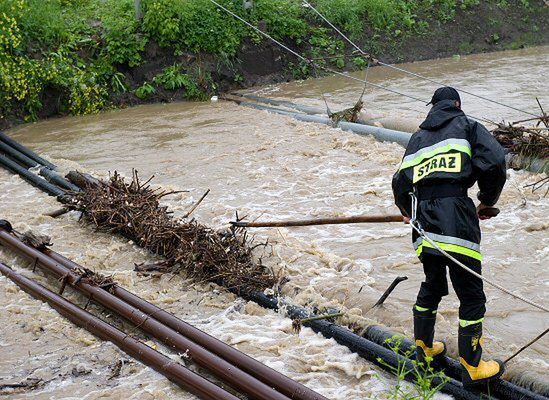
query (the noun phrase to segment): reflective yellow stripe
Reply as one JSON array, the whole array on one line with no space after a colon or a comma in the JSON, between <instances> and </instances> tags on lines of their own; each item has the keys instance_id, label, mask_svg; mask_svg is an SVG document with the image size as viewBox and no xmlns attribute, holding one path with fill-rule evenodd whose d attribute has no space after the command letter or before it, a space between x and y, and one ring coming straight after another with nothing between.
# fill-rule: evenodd
<instances>
[{"instance_id":1,"label":"reflective yellow stripe","mask_svg":"<svg viewBox=\"0 0 549 400\"><path fill-rule=\"evenodd\" d=\"M419 306L416 303L415 308L416 310L422 312L429 311L430 309ZM436 314L437 313L437 309L433 309L435 310L432 310L432 314Z\"/></svg>"},{"instance_id":2,"label":"reflective yellow stripe","mask_svg":"<svg viewBox=\"0 0 549 400\"><path fill-rule=\"evenodd\" d=\"M446 251L461 254L473 258L477 260L482 261L482 257L481 253L459 245L440 242L434 241L441 249ZM423 250L423 247L426 247L436 249L433 245L425 240L423 240L421 244L417 247L416 252L417 255L420 256Z\"/></svg>"},{"instance_id":3,"label":"reflective yellow stripe","mask_svg":"<svg viewBox=\"0 0 549 400\"><path fill-rule=\"evenodd\" d=\"M436 148L428 152L423 153L411 160L403 161L399 169L399 171L416 165L427 159L439 154L447 153L451 151L458 151L466 154L472 157L471 149L468 146L460 144L447 144L447 145Z\"/></svg>"},{"instance_id":4,"label":"reflective yellow stripe","mask_svg":"<svg viewBox=\"0 0 549 400\"><path fill-rule=\"evenodd\" d=\"M463 327L464 327L476 324L481 323L484 321L484 318L481 318L481 319L473 321L465 320L460 319L459 322L460 326Z\"/></svg>"}]
</instances>

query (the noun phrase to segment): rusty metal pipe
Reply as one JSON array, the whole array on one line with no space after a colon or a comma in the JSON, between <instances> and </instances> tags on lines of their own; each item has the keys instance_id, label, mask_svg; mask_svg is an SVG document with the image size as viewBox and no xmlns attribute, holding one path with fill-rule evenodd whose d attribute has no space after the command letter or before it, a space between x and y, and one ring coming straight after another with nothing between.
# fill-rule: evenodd
<instances>
[{"instance_id":1,"label":"rusty metal pipe","mask_svg":"<svg viewBox=\"0 0 549 400\"><path fill-rule=\"evenodd\" d=\"M151 367L182 388L204 400L238 400L237 397L225 391L214 384L167 357L98 318L35 282L15 272L4 264L0 262L0 272L30 295L47 303L62 315L78 326L87 330L102 339L110 341L130 356Z\"/></svg>"},{"instance_id":2,"label":"rusty metal pipe","mask_svg":"<svg viewBox=\"0 0 549 400\"><path fill-rule=\"evenodd\" d=\"M314 391L278 372L247 355L178 318L164 310L144 300L119 286L114 286L110 291L118 298L157 320L165 325L234 365L237 365L240 369L275 388L279 391L292 399L299 400L329 400ZM79 268L77 264L52 250L47 249L43 252L57 262L70 269Z\"/></svg>"},{"instance_id":3,"label":"rusty metal pipe","mask_svg":"<svg viewBox=\"0 0 549 400\"><path fill-rule=\"evenodd\" d=\"M213 374L239 391L255 399L266 400L288 400L288 397L278 392L271 387L244 372L221 358L217 356L146 314L117 298L107 291L80 280L78 275L40 251L27 245L11 234L0 228L0 242L22 255L36 262L57 277L61 277L65 282L96 302L118 314L167 345L189 355L197 364L208 370Z\"/></svg>"}]
</instances>

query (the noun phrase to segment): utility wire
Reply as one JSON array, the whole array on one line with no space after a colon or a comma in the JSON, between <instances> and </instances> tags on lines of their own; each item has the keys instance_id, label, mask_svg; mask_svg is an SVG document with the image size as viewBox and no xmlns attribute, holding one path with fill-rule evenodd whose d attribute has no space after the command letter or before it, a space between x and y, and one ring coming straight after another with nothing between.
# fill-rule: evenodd
<instances>
[{"instance_id":1,"label":"utility wire","mask_svg":"<svg viewBox=\"0 0 549 400\"><path fill-rule=\"evenodd\" d=\"M388 88L371 82L367 82L361 79L352 76L315 63L311 60L304 57L261 30L248 22L241 17L225 7L214 0L209 0L214 4L234 17L239 20L252 29L270 40L271 40L287 51L306 63L310 65L331 73L337 75L353 80L390 92L427 104L428 100L423 99Z\"/></svg>"},{"instance_id":2,"label":"utility wire","mask_svg":"<svg viewBox=\"0 0 549 400\"><path fill-rule=\"evenodd\" d=\"M314 69L319 68L327 72L347 78L356 81L363 83L365 85L369 85L380 89L389 92L426 104L428 100L423 99L407 94L364 80L352 76L315 63L310 59L304 57L298 53L259 29L245 20L241 17L214 0L209 1L221 9L225 11L255 31L277 44L282 48L296 57L309 65ZM468 114L471 118L476 120L490 123L491 121ZM329 110L324 94L322 94L323 98L328 110ZM361 49L360 51L365 54Z\"/></svg>"},{"instance_id":3,"label":"utility wire","mask_svg":"<svg viewBox=\"0 0 549 400\"><path fill-rule=\"evenodd\" d=\"M361 48L352 41L334 25L322 14L306 0L303 0L303 3L314 12L337 32L350 44L363 55L372 60L374 60L370 54L365 53ZM374 61L378 64L390 68L415 77L434 83L438 85L447 86L446 84L427 77L390 64L384 63L378 60ZM538 115L503 103L468 91L462 88L454 87L458 90L462 92L481 99L490 102L521 112L525 114L538 117Z\"/></svg>"}]
</instances>

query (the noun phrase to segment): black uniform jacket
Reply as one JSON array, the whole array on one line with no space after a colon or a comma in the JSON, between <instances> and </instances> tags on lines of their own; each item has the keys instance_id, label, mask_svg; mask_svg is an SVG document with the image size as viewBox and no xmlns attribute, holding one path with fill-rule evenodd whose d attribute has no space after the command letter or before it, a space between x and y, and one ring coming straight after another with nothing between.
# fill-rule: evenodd
<instances>
[{"instance_id":1,"label":"black uniform jacket","mask_svg":"<svg viewBox=\"0 0 549 400\"><path fill-rule=\"evenodd\" d=\"M420 126L420 130L412 135L399 169L393 178L392 185L396 204L404 216L412 216L410 192L415 191L419 200L417 210L417 220L430 238L461 261L480 265L482 258L480 251L481 234L475 205L467 195L467 191L477 180L480 191L477 198L485 205L492 206L497 202L506 180L505 154L503 149L482 124L468 119L452 100L444 100L433 106L426 119ZM414 248L419 257L424 253L439 254L437 250L413 231Z\"/></svg>"}]
</instances>

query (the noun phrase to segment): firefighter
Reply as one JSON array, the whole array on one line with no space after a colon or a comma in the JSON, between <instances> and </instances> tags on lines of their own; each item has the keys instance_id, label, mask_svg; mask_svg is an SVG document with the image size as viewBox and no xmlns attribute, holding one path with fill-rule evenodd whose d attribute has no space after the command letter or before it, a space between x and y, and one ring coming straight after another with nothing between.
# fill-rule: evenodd
<instances>
[{"instance_id":1,"label":"firefighter","mask_svg":"<svg viewBox=\"0 0 549 400\"><path fill-rule=\"evenodd\" d=\"M436 90L431 100L432 108L416 133L412 135L401 164L393 179L392 184L395 201L403 216L405 223L409 223L412 215L412 192L417 199L417 222L425 232L438 246L475 271L481 273L480 231L479 219L491 218L483 214L497 202L506 180L505 156L503 149L483 125L467 118L461 108L461 100L457 91L450 87L443 87ZM414 332L418 361L424 361L426 357L431 357L435 363L443 361L446 350L445 343L434 341L435 322L438 306L443 296L448 295L447 266L452 284L460 302L459 312L458 345L464 386L469 387L498 378L504 372L504 365L500 360L485 361L481 358L484 342L482 334L486 298L481 280L460 267L446 257L414 231L412 239L415 250L423 265L425 280L421 285L413 310L414 320ZM478 198L480 203L477 208L466 192L476 181L479 187Z\"/></svg>"}]
</instances>

